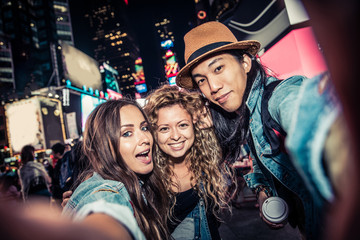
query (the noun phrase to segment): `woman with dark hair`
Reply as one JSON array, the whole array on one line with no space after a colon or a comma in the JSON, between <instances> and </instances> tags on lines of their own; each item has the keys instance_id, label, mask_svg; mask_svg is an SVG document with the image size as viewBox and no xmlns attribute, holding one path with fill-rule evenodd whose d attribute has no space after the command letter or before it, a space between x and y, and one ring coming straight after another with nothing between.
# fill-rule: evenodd
<instances>
[{"instance_id":1,"label":"woman with dark hair","mask_svg":"<svg viewBox=\"0 0 360 240\"><path fill-rule=\"evenodd\" d=\"M218 229L222 211L229 210L228 184L232 179L232 174L222 158L221 151L212 127L205 127L204 115L205 105L201 96L197 93L192 93L185 90L180 91L176 86L163 85L150 94L146 99L146 104L144 108L154 129L156 144L155 159L171 201L171 218L168 225L173 238L178 239L221 239Z\"/></svg>"},{"instance_id":2,"label":"woman with dark hair","mask_svg":"<svg viewBox=\"0 0 360 240\"><path fill-rule=\"evenodd\" d=\"M179 71L176 80L178 86L189 89L198 89L208 100L215 131L221 145L225 159L230 163L236 161L240 154L242 145L247 143L250 147L254 171L244 176L247 185L255 191L260 208L260 215L265 222L273 228L279 228L284 226L284 222L274 222L267 220L264 216L262 207L265 200L274 195L283 198L289 206L288 222L293 226L298 226L301 233L308 239L317 239L321 233L324 208L334 197L331 181L327 174L327 168L323 162L323 151L327 134L339 111L335 95L332 90L328 74L323 74L311 79L301 76L294 76L281 81L272 76L268 75L265 69L254 57L260 49L260 42L253 40L239 41L225 25L219 22L207 22L189 31L185 36L185 55L186 65ZM282 139L286 136L286 142Z\"/></svg>"},{"instance_id":3,"label":"woman with dark hair","mask_svg":"<svg viewBox=\"0 0 360 240\"><path fill-rule=\"evenodd\" d=\"M25 202L32 198L39 198L39 197L48 199L50 204L51 194L49 188L51 183L51 179L48 174L44 166L40 163L35 161L35 150L33 146L29 145L25 145L21 151L21 166L19 170L19 174L21 187L22 196Z\"/></svg>"},{"instance_id":4,"label":"woman with dark hair","mask_svg":"<svg viewBox=\"0 0 360 240\"><path fill-rule=\"evenodd\" d=\"M168 239L169 236L166 225L168 214L168 197L157 168L153 161L153 137L146 117L139 106L132 101L124 99L120 100L110 100L96 107L87 119L83 143L83 152L90 163L79 177L82 183L77 187L64 209L62 213L75 219L90 223L115 237L122 237L127 236L134 239Z\"/></svg>"}]
</instances>

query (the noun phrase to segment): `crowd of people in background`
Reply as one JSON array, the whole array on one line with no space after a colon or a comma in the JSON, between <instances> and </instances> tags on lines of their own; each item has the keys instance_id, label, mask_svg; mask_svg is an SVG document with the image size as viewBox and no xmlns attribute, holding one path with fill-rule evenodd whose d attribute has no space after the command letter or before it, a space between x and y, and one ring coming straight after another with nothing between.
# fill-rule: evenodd
<instances>
[{"instance_id":1,"label":"crowd of people in background","mask_svg":"<svg viewBox=\"0 0 360 240\"><path fill-rule=\"evenodd\" d=\"M298 229L303 239L356 239L359 235L356 229L356 201L358 194L356 175L348 166L358 169L358 162L354 161L358 136L354 137L348 129L357 129L354 119L358 116L349 110L345 103L354 104L343 91L350 90L340 82L339 71L343 69L330 64L330 73L323 73L311 79L301 76L294 76L280 81L269 74L256 58L261 44L254 40L238 41L226 26L218 22L208 22L192 29L185 36L185 65L176 77L177 85L182 88L163 86L149 94L144 109L129 99L107 101L97 106L87 119L84 140L67 152L63 143L53 145L54 166L37 163L33 146L24 146L21 152L22 162L18 172L6 172L1 175L1 199L28 202L33 199L54 200L57 209L64 205L63 218L57 220L57 225L70 227L61 236L70 238L90 236L106 239L180 239L189 238L189 232L194 239L222 239L218 232L218 223L224 210L229 210L237 182L232 168L240 158L250 159L253 165L242 178L256 195L260 216L269 227L275 229L282 228L287 223ZM264 216L262 205L272 197L282 198L287 204L289 212L287 222L273 222ZM31 217L10 216L0 205L0 214L14 220L20 220L29 227L29 221L42 221ZM330 217L344 220L337 231ZM318 13L319 6L306 0L306 6ZM348 175L338 171L336 166L343 166ZM321 27L324 19L319 16L317 24ZM325 32L319 32L320 40L324 41ZM247 151L248 157L243 157L244 147ZM340 148L343 154L333 153ZM327 47L328 54L335 50ZM332 64L334 56L328 56ZM10 236L10 228L4 233ZM349 144L342 139L351 139ZM339 213L341 207L347 211ZM59 230L49 228L52 233ZM346 50L339 45L335 45L342 50Z\"/></svg>"},{"instance_id":2,"label":"crowd of people in background","mask_svg":"<svg viewBox=\"0 0 360 240\"><path fill-rule=\"evenodd\" d=\"M26 203L33 199L38 200L40 199L45 200L52 206L61 207L63 193L69 190L73 183L73 178L79 174L79 168L82 163L83 156L81 154L81 140L72 145L67 143L66 144L58 142L51 147L51 152L50 157L38 159L34 146L30 145L23 146L19 155L19 164L18 168L8 168L2 164L0 175L0 200L13 200L19 203L23 202Z\"/></svg>"}]
</instances>

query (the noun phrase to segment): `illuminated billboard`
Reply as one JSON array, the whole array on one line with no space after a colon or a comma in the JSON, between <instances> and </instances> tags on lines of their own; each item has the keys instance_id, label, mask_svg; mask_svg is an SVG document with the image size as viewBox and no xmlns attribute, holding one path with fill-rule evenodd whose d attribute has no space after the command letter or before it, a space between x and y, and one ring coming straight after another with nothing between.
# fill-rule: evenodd
<instances>
[{"instance_id":1,"label":"illuminated billboard","mask_svg":"<svg viewBox=\"0 0 360 240\"><path fill-rule=\"evenodd\" d=\"M77 49L65 43L61 43L62 53L63 58L64 76L65 78L70 80L71 84L81 89L84 85L95 90L99 90L99 91L103 90L102 88L101 73L100 75L99 65L94 59Z\"/></svg>"},{"instance_id":2,"label":"illuminated billboard","mask_svg":"<svg viewBox=\"0 0 360 240\"><path fill-rule=\"evenodd\" d=\"M37 150L42 150L50 148L55 142L64 142L65 134L65 128L64 130L61 102L58 100L40 97L35 97L26 99L4 105L8 128L10 148L13 153L19 153L24 145L31 144Z\"/></svg>"},{"instance_id":3,"label":"illuminated billboard","mask_svg":"<svg viewBox=\"0 0 360 240\"><path fill-rule=\"evenodd\" d=\"M100 104L106 101L106 100L88 95L89 94L81 94L81 115L82 127L82 131L86 130L85 129L85 124L88 117L91 112Z\"/></svg>"},{"instance_id":4,"label":"illuminated billboard","mask_svg":"<svg viewBox=\"0 0 360 240\"><path fill-rule=\"evenodd\" d=\"M142 93L147 92L147 88L146 84L137 84L139 85L135 85L135 87L138 93Z\"/></svg>"},{"instance_id":5,"label":"illuminated billboard","mask_svg":"<svg viewBox=\"0 0 360 240\"><path fill-rule=\"evenodd\" d=\"M165 49L168 49L174 46L173 42L169 39L161 42L161 47Z\"/></svg>"},{"instance_id":6,"label":"illuminated billboard","mask_svg":"<svg viewBox=\"0 0 360 240\"><path fill-rule=\"evenodd\" d=\"M135 73L132 74L132 75L134 78L134 84L141 84L145 83L145 79L144 72L142 64L142 58L140 57L135 60Z\"/></svg>"},{"instance_id":7,"label":"illuminated billboard","mask_svg":"<svg viewBox=\"0 0 360 240\"><path fill-rule=\"evenodd\" d=\"M167 40L165 40L160 43L162 48L164 51L163 59L164 61L165 66L164 67L166 77L168 80L170 85L175 85L175 78L177 74L180 69L179 68L178 62L177 62L175 54L175 53L170 49L174 47L174 43L169 39Z\"/></svg>"},{"instance_id":8,"label":"illuminated billboard","mask_svg":"<svg viewBox=\"0 0 360 240\"><path fill-rule=\"evenodd\" d=\"M175 80L174 82L173 79L177 74L179 70L179 66L174 53L170 50L167 50L165 54L165 73L170 85L174 85L175 84Z\"/></svg>"},{"instance_id":9,"label":"illuminated billboard","mask_svg":"<svg viewBox=\"0 0 360 240\"><path fill-rule=\"evenodd\" d=\"M110 90L120 93L120 91L117 79L119 74L118 75L118 71L113 68L109 65L105 63L103 63L100 67L100 71L103 77L102 77L107 89Z\"/></svg>"},{"instance_id":10,"label":"illuminated billboard","mask_svg":"<svg viewBox=\"0 0 360 240\"><path fill-rule=\"evenodd\" d=\"M135 60L135 73L132 74L133 78L134 76L134 81L135 89L136 89L138 93L142 93L147 92L147 85L146 87L144 72L142 64L142 58L140 57Z\"/></svg>"},{"instance_id":11,"label":"illuminated billboard","mask_svg":"<svg viewBox=\"0 0 360 240\"><path fill-rule=\"evenodd\" d=\"M108 99L119 99L123 98L122 94L118 92L116 92L110 89L107 89Z\"/></svg>"}]
</instances>

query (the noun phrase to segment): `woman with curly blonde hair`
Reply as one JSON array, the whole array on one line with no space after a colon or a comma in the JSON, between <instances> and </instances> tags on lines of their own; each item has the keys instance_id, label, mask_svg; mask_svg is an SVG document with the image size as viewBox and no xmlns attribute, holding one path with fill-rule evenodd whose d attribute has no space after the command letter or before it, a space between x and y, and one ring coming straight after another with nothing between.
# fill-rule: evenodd
<instances>
[{"instance_id":1,"label":"woman with curly blonde hair","mask_svg":"<svg viewBox=\"0 0 360 240\"><path fill-rule=\"evenodd\" d=\"M147 97L144 109L154 129L156 142L155 161L162 174L164 182L172 203L171 210L171 219L168 225L174 239L220 239L218 230L221 211L225 209L230 210L228 203L228 182L232 180L232 175L230 171L222 160L220 147L213 130L204 120L204 113L205 105L199 93L191 93L185 90L180 90L175 86L164 85L156 90Z\"/></svg>"}]
</instances>

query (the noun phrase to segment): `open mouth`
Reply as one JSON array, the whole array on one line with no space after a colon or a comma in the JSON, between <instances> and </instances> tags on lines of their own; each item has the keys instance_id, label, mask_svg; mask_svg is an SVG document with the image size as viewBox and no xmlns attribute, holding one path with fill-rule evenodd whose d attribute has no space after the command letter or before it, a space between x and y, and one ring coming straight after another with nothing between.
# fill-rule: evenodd
<instances>
[{"instance_id":1,"label":"open mouth","mask_svg":"<svg viewBox=\"0 0 360 240\"><path fill-rule=\"evenodd\" d=\"M149 163L151 161L150 150L149 148L148 150L146 150L137 154L136 155L135 157L141 161L145 163Z\"/></svg>"}]
</instances>

